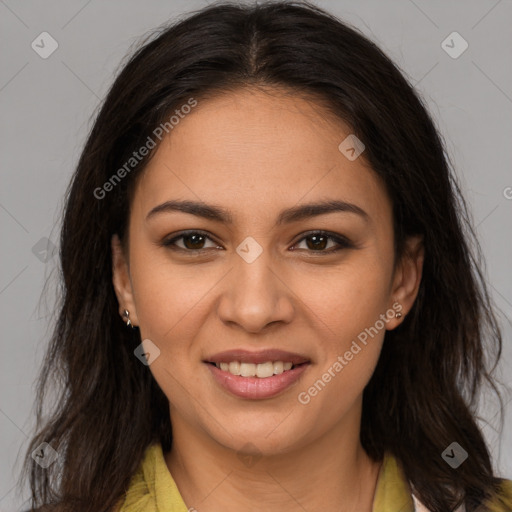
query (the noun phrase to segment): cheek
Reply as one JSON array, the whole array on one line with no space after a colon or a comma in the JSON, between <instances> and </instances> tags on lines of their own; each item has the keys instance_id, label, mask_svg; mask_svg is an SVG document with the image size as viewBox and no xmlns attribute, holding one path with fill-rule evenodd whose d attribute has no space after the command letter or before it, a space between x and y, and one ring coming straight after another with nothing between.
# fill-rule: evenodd
<instances>
[{"instance_id":1,"label":"cheek","mask_svg":"<svg viewBox=\"0 0 512 512\"><path fill-rule=\"evenodd\" d=\"M201 324L206 314L206 296L218 279L210 273L202 272L198 265L173 265L160 255L156 257L150 257L146 254L134 255L132 269L132 281L138 318L142 335L157 340L163 345L176 346L190 338Z\"/></svg>"},{"instance_id":2,"label":"cheek","mask_svg":"<svg viewBox=\"0 0 512 512\"><path fill-rule=\"evenodd\" d=\"M322 347L318 363L307 379L305 379L297 393L297 401L307 409L310 418L317 418L318 426L323 428L337 421L349 411L360 398L374 371L379 358L385 333L383 321L379 319L379 315L386 312L379 310L376 303L372 304L366 303L356 307L346 306L328 312L332 319L328 335L321 340ZM337 335L334 339L333 332Z\"/></svg>"},{"instance_id":3,"label":"cheek","mask_svg":"<svg viewBox=\"0 0 512 512\"><path fill-rule=\"evenodd\" d=\"M331 414L345 410L362 392L372 375L378 360L386 329L386 319L391 320L393 312L389 307L389 291L390 269L380 259L368 257L341 268L327 279L317 280L314 287L313 282L304 283L303 287L309 289L307 304L308 308L320 321L315 324L321 331L319 342L321 347L317 368L300 390L305 392L304 401L315 402L317 407L332 409Z\"/></svg>"},{"instance_id":4,"label":"cheek","mask_svg":"<svg viewBox=\"0 0 512 512\"><path fill-rule=\"evenodd\" d=\"M296 399L297 407L301 414L301 423L305 431L326 431L343 418L350 423L357 415L351 415L355 408L360 407L364 389L371 377L378 359L380 344L376 339L370 348L365 348L350 361L344 365L334 357L325 368L319 370L317 374L311 376L309 381L305 380L302 386L298 389Z\"/></svg>"},{"instance_id":5,"label":"cheek","mask_svg":"<svg viewBox=\"0 0 512 512\"><path fill-rule=\"evenodd\" d=\"M197 337L198 330L205 320L205 296L214 283L197 277L198 270L191 269L170 264L165 258L148 255L149 251L142 251L132 257L131 273L140 330L142 340L149 339L160 349L159 355L151 364L149 368L159 386L168 398L171 408L176 407L193 422L198 413L192 406L198 398L190 391L200 387L200 382L195 368L199 355L199 349L194 342Z\"/></svg>"},{"instance_id":6,"label":"cheek","mask_svg":"<svg viewBox=\"0 0 512 512\"><path fill-rule=\"evenodd\" d=\"M302 289L307 290L304 300L310 309L323 323L327 333L337 338L339 351L361 332L375 324L381 314L384 314L389 306L389 293L390 271L384 263L380 262L376 263L369 258L362 259L350 265L341 267L336 271L315 280L305 280L302 285Z\"/></svg>"}]
</instances>

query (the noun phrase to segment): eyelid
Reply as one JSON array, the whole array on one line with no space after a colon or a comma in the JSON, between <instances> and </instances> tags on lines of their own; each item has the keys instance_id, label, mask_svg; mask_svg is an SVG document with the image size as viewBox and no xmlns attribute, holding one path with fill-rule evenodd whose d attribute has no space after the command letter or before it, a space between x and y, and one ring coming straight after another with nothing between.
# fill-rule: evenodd
<instances>
[{"instance_id":1,"label":"eyelid","mask_svg":"<svg viewBox=\"0 0 512 512\"><path fill-rule=\"evenodd\" d=\"M300 243L309 237L315 235L323 236L334 242L336 246L329 249L316 251L305 249L298 249L298 251L305 251L308 256L315 257L327 256L338 252L344 249L355 249L356 245L350 239L343 235L324 230L319 229L315 230L310 230L300 234L298 240L294 243L292 247Z\"/></svg>"},{"instance_id":2,"label":"eyelid","mask_svg":"<svg viewBox=\"0 0 512 512\"><path fill-rule=\"evenodd\" d=\"M207 250L211 248L192 250L188 249L184 249L180 247L175 246L174 243L178 240L188 235L197 234L201 235L215 243L220 245L212 236L211 234L205 231L198 229L193 230L186 230L180 232L168 239L163 239L162 245L171 249L191 253L198 253Z\"/></svg>"},{"instance_id":3,"label":"eyelid","mask_svg":"<svg viewBox=\"0 0 512 512\"><path fill-rule=\"evenodd\" d=\"M336 243L337 247L326 250L320 250L316 251L312 250L304 250L308 253L331 254L342 249L356 248L356 245L349 239L343 235L324 230L318 229L316 230L310 230L299 235L300 237L294 242L292 247L298 244L310 236L315 235L325 236ZM210 233L199 229L187 230L180 232L168 239L164 239L161 245L174 250L191 254L199 254L204 251L207 251L213 248L195 249L184 249L175 245L176 241L188 235L197 234L201 235L215 243L221 245L214 239Z\"/></svg>"}]
</instances>

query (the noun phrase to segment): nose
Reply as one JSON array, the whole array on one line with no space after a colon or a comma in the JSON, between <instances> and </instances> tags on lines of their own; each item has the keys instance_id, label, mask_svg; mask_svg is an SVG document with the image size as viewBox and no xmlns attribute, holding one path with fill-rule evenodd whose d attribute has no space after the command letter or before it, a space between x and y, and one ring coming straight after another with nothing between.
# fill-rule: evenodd
<instances>
[{"instance_id":1,"label":"nose","mask_svg":"<svg viewBox=\"0 0 512 512\"><path fill-rule=\"evenodd\" d=\"M224 283L218 309L219 318L226 324L236 325L245 331L252 333L257 333L263 331L271 324L281 323L286 324L291 322L295 311L295 296L289 284L285 282L284 276L279 275L279 264L272 260L269 250L264 248L260 255L252 261L237 254L233 256L233 267Z\"/></svg>"}]
</instances>

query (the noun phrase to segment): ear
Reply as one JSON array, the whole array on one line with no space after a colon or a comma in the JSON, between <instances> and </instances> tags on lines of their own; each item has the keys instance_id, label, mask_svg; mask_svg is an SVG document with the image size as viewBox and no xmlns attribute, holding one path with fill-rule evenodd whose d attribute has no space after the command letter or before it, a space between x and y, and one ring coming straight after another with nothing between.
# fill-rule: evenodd
<instances>
[{"instance_id":1,"label":"ear","mask_svg":"<svg viewBox=\"0 0 512 512\"><path fill-rule=\"evenodd\" d=\"M138 325L138 321L129 270L128 262L120 241L118 235L114 234L111 240L113 283L119 306L119 313L125 322L126 321L123 313L126 308L129 312L129 318L133 326Z\"/></svg>"},{"instance_id":2,"label":"ear","mask_svg":"<svg viewBox=\"0 0 512 512\"><path fill-rule=\"evenodd\" d=\"M393 301L393 309L402 314L401 319L393 318L387 323L387 329L391 330L398 326L406 315L412 308L418 293L421 282L424 258L424 251L423 236L414 236L408 238L405 243L406 245L403 255L395 270L391 293L391 298Z\"/></svg>"}]
</instances>

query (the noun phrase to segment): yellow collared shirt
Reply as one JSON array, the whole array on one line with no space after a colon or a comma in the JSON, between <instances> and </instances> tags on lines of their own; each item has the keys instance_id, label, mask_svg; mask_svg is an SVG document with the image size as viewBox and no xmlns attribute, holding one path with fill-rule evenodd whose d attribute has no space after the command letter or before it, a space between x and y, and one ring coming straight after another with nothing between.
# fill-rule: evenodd
<instances>
[{"instance_id":1,"label":"yellow collared shirt","mask_svg":"<svg viewBox=\"0 0 512 512\"><path fill-rule=\"evenodd\" d=\"M129 488L124 498L121 502L119 512L194 512L194 508L187 508L173 478L168 469L165 461L160 443L155 443L148 447L140 467L132 478ZM412 496L410 487L394 457L388 452L384 458L378 479L372 512L429 512L426 508ZM512 502L512 481L506 481L506 488ZM488 511L505 512L505 509L490 507ZM458 510L464 512L464 506Z\"/></svg>"}]
</instances>

